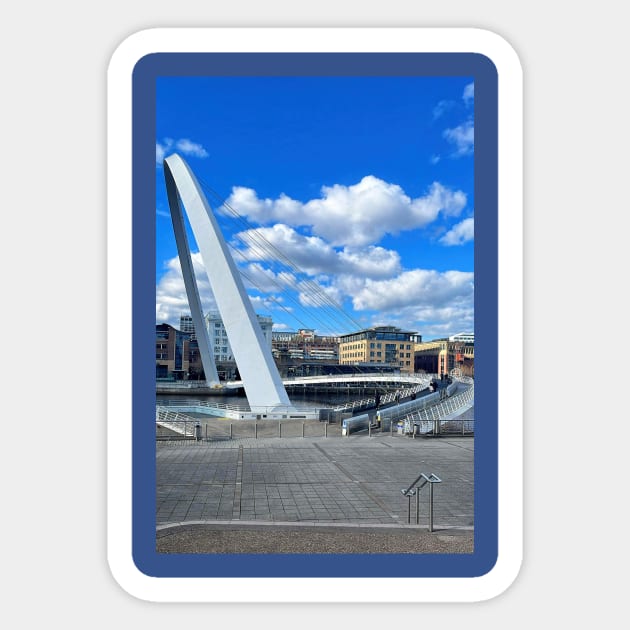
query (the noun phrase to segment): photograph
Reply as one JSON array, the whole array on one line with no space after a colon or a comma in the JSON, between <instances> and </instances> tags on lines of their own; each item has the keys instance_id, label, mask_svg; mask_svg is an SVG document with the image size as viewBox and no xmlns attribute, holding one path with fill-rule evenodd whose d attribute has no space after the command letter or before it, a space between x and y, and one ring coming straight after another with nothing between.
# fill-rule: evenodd
<instances>
[{"instance_id":1,"label":"photograph","mask_svg":"<svg viewBox=\"0 0 630 630\"><path fill-rule=\"evenodd\" d=\"M317 76L158 76L155 82L155 358L156 552L167 554L473 554L475 526L474 457L475 431L475 80L471 75Z\"/></svg>"}]
</instances>

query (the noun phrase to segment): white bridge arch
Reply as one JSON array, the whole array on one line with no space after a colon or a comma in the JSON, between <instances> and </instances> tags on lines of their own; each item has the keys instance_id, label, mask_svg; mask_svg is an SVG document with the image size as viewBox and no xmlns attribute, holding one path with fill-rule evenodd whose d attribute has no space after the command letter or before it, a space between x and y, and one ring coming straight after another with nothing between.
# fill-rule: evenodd
<instances>
[{"instance_id":1,"label":"white bridge arch","mask_svg":"<svg viewBox=\"0 0 630 630\"><path fill-rule=\"evenodd\" d=\"M212 210L192 170L178 154L172 154L163 161L166 187L177 247L193 322L198 339L201 358L207 383L218 382L217 371L204 320L183 219L182 205L186 213L200 253L234 356L251 410L280 408L286 411L293 408L276 366L270 349L265 343L263 334L254 311L239 274Z\"/></svg>"}]
</instances>

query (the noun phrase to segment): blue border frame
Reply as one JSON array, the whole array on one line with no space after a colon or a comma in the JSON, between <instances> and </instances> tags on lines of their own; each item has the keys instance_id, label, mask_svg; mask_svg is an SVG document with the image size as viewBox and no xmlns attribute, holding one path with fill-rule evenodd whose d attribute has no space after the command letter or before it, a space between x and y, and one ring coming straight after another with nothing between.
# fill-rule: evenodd
<instances>
[{"instance_id":1,"label":"blue border frame","mask_svg":"<svg viewBox=\"0 0 630 630\"><path fill-rule=\"evenodd\" d=\"M132 76L132 162L133 173L132 208L132 497L132 553L136 568L151 577L401 577L478 577L492 570L498 555L498 139L498 73L492 61L479 53L154 53L137 61ZM474 161L475 210L475 416L475 551L471 554L264 554L237 554L215 555L193 554L160 554L156 552L155 486L155 369L154 365L155 321L155 111L156 79L161 76L471 76L475 84L475 150Z\"/></svg>"}]
</instances>

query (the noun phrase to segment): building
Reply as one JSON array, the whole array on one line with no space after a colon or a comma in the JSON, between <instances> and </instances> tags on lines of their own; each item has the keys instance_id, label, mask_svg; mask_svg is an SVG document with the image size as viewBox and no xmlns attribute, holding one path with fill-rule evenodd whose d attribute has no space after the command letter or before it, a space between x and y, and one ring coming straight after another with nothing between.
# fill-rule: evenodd
<instances>
[{"instance_id":1,"label":"building","mask_svg":"<svg viewBox=\"0 0 630 630\"><path fill-rule=\"evenodd\" d=\"M223 321L220 314L214 310L206 314L205 319L211 349L214 355L215 362L220 380L231 380L240 379L236 363ZM271 317L264 316L256 314L256 316L261 328L266 345L271 349L273 321Z\"/></svg>"},{"instance_id":2,"label":"building","mask_svg":"<svg viewBox=\"0 0 630 630\"><path fill-rule=\"evenodd\" d=\"M391 326L378 326L339 337L339 363L344 365L373 364L384 364L398 369L402 372L414 373L414 345L421 341L421 336L417 332L405 331L399 328Z\"/></svg>"},{"instance_id":3,"label":"building","mask_svg":"<svg viewBox=\"0 0 630 630\"><path fill-rule=\"evenodd\" d=\"M194 339L195 328L194 327L193 320L191 315L186 315L182 314L180 317L180 323L179 330L183 333L191 333Z\"/></svg>"},{"instance_id":4,"label":"building","mask_svg":"<svg viewBox=\"0 0 630 630\"><path fill-rule=\"evenodd\" d=\"M206 380L198 344L191 317L183 314L180 318L180 331L169 324L156 324L156 379L161 380ZM221 381L240 379L237 368L222 320L218 313L211 312L206 315L205 320L209 335L210 346L213 353L218 375ZM271 318L257 315L265 339L271 349L271 335L273 322Z\"/></svg>"},{"instance_id":5,"label":"building","mask_svg":"<svg viewBox=\"0 0 630 630\"><path fill-rule=\"evenodd\" d=\"M190 361L190 333L184 333L176 329L170 325L165 323L156 325L156 379L161 380L187 380L189 377Z\"/></svg>"},{"instance_id":6,"label":"building","mask_svg":"<svg viewBox=\"0 0 630 630\"><path fill-rule=\"evenodd\" d=\"M282 377L317 375L330 373L330 366L338 366L338 338L334 336L326 336L316 335L314 329L300 329L296 331L272 331L272 353L279 371Z\"/></svg>"},{"instance_id":7,"label":"building","mask_svg":"<svg viewBox=\"0 0 630 630\"><path fill-rule=\"evenodd\" d=\"M234 361L232 350L228 339L227 332L223 323L221 316L218 312L209 312L205 317L206 325L208 332L210 345L213 351L215 360L217 364L221 361ZM272 344L272 330L273 322L271 317L256 315L261 328L266 343L271 350Z\"/></svg>"},{"instance_id":8,"label":"building","mask_svg":"<svg viewBox=\"0 0 630 630\"><path fill-rule=\"evenodd\" d=\"M454 342L463 342L469 344L474 344L474 332L468 333L462 332L449 337L449 341Z\"/></svg>"},{"instance_id":9,"label":"building","mask_svg":"<svg viewBox=\"0 0 630 630\"><path fill-rule=\"evenodd\" d=\"M460 335L455 335L446 339L440 339L428 342L415 344L414 353L414 371L440 375L448 374L454 369L459 369L465 376L474 376L474 343L452 339Z\"/></svg>"}]
</instances>

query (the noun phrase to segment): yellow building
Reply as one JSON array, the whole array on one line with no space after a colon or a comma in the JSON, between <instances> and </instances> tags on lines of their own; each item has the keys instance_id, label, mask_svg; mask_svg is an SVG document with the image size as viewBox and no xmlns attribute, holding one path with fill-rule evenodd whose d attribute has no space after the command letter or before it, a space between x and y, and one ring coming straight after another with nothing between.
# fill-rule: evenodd
<instances>
[{"instance_id":1,"label":"yellow building","mask_svg":"<svg viewBox=\"0 0 630 630\"><path fill-rule=\"evenodd\" d=\"M339 363L349 365L364 364L385 364L397 368L402 372L414 373L414 345L422 339L416 332L404 331L394 326L378 326L339 337Z\"/></svg>"},{"instance_id":2,"label":"yellow building","mask_svg":"<svg viewBox=\"0 0 630 630\"><path fill-rule=\"evenodd\" d=\"M414 366L415 371L441 375L450 373L454 369L459 369L465 376L474 376L474 338L461 341L455 336L450 338L415 344L414 351L415 355Z\"/></svg>"}]
</instances>

